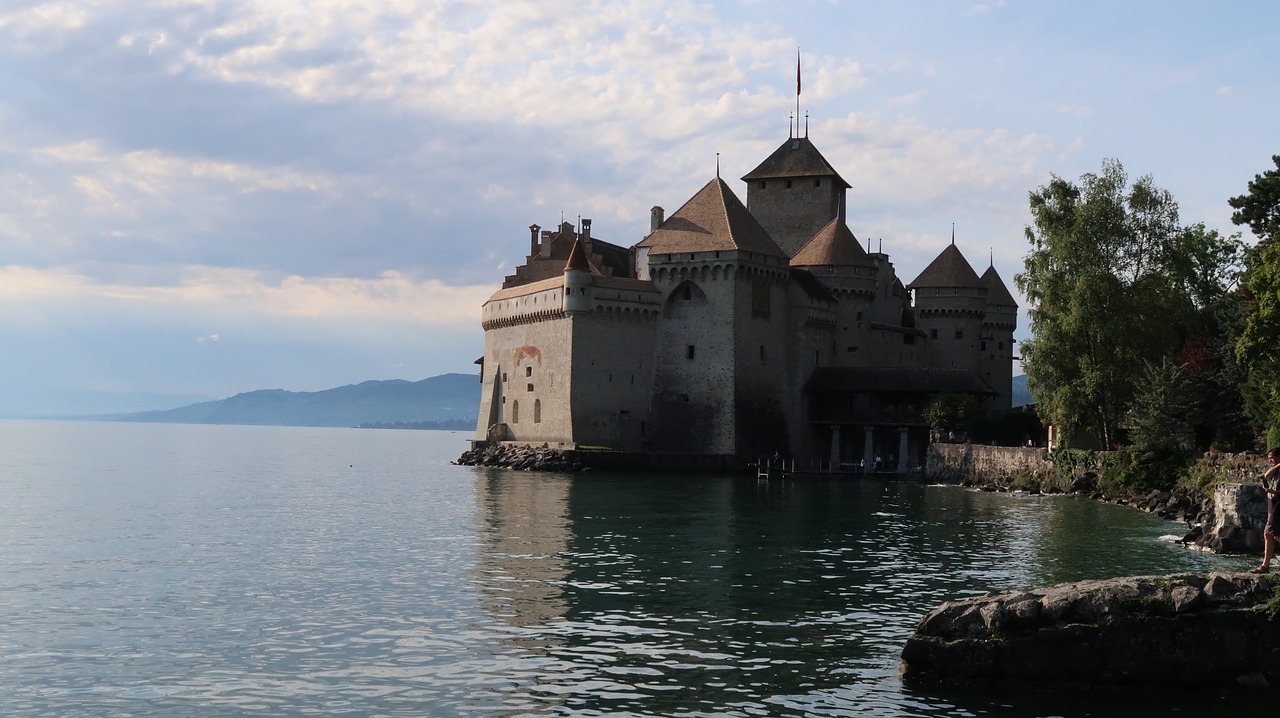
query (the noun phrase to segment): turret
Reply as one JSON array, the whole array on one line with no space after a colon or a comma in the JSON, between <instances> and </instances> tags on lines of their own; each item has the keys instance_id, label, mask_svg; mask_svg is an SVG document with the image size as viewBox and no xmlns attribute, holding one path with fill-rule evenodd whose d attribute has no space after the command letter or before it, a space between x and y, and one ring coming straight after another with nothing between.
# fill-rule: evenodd
<instances>
[{"instance_id":1,"label":"turret","mask_svg":"<svg viewBox=\"0 0 1280 718\"><path fill-rule=\"evenodd\" d=\"M1012 365L1014 349L1013 335L1017 322L1017 304L992 264L981 278L988 291L986 311L982 327L982 368L985 380L997 393L995 408L1003 409L1011 407L1012 397Z\"/></svg>"},{"instance_id":2,"label":"turret","mask_svg":"<svg viewBox=\"0 0 1280 718\"><path fill-rule=\"evenodd\" d=\"M583 248L581 239L576 239L572 248L564 270L564 290L563 309L566 313L573 314L590 312L592 299L589 290L592 282L590 266Z\"/></svg>"},{"instance_id":3,"label":"turret","mask_svg":"<svg viewBox=\"0 0 1280 718\"><path fill-rule=\"evenodd\" d=\"M987 300L987 288L953 242L907 287L914 292L917 327L927 333L935 366L942 368L977 369L983 321L986 314Z\"/></svg>"}]
</instances>

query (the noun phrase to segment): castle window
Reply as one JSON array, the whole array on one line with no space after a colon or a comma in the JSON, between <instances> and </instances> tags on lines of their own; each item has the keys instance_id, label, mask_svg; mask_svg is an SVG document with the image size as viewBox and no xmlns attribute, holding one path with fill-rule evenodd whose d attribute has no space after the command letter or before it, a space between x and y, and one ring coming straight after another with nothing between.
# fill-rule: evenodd
<instances>
[{"instance_id":1,"label":"castle window","mask_svg":"<svg viewBox=\"0 0 1280 718\"><path fill-rule=\"evenodd\" d=\"M504 372L502 375L502 382L505 383L508 381L507 374Z\"/></svg>"},{"instance_id":2,"label":"castle window","mask_svg":"<svg viewBox=\"0 0 1280 718\"><path fill-rule=\"evenodd\" d=\"M863 313L861 312L857 312L856 316L856 320L860 322L863 320Z\"/></svg>"},{"instance_id":3,"label":"castle window","mask_svg":"<svg viewBox=\"0 0 1280 718\"><path fill-rule=\"evenodd\" d=\"M955 333L955 339L960 340L958 339L963 339L963 330L956 330Z\"/></svg>"},{"instance_id":4,"label":"castle window","mask_svg":"<svg viewBox=\"0 0 1280 718\"><path fill-rule=\"evenodd\" d=\"M530 377L532 373L532 367L530 366L526 368L526 377Z\"/></svg>"},{"instance_id":5,"label":"castle window","mask_svg":"<svg viewBox=\"0 0 1280 718\"><path fill-rule=\"evenodd\" d=\"M936 340L938 337L937 329L935 328L930 330L930 338Z\"/></svg>"},{"instance_id":6,"label":"castle window","mask_svg":"<svg viewBox=\"0 0 1280 718\"><path fill-rule=\"evenodd\" d=\"M612 381L612 373L610 372L608 373L607 374L607 383L611 383Z\"/></svg>"},{"instance_id":7,"label":"castle window","mask_svg":"<svg viewBox=\"0 0 1280 718\"><path fill-rule=\"evenodd\" d=\"M815 179L814 182L814 188L821 187L821 180L819 179Z\"/></svg>"},{"instance_id":8,"label":"castle window","mask_svg":"<svg viewBox=\"0 0 1280 718\"><path fill-rule=\"evenodd\" d=\"M1004 348L1003 343L1002 341L998 343L998 349L1002 351L1003 351Z\"/></svg>"},{"instance_id":9,"label":"castle window","mask_svg":"<svg viewBox=\"0 0 1280 718\"><path fill-rule=\"evenodd\" d=\"M982 341L981 343L980 350L984 351L987 349L987 345L986 341Z\"/></svg>"},{"instance_id":10,"label":"castle window","mask_svg":"<svg viewBox=\"0 0 1280 718\"><path fill-rule=\"evenodd\" d=\"M766 349L765 345L760 345L759 350L760 360L762 364L766 363Z\"/></svg>"},{"instance_id":11,"label":"castle window","mask_svg":"<svg viewBox=\"0 0 1280 718\"><path fill-rule=\"evenodd\" d=\"M846 352L849 353L854 353L858 350L856 346L847 346L846 348Z\"/></svg>"},{"instance_id":12,"label":"castle window","mask_svg":"<svg viewBox=\"0 0 1280 718\"><path fill-rule=\"evenodd\" d=\"M790 180L785 180L784 185L785 188L790 189L792 186L792 181Z\"/></svg>"},{"instance_id":13,"label":"castle window","mask_svg":"<svg viewBox=\"0 0 1280 718\"><path fill-rule=\"evenodd\" d=\"M541 419L541 408L539 399L535 399L534 408L534 423L540 423Z\"/></svg>"},{"instance_id":14,"label":"castle window","mask_svg":"<svg viewBox=\"0 0 1280 718\"><path fill-rule=\"evenodd\" d=\"M695 345L687 345L686 350L686 358L692 360L695 356Z\"/></svg>"},{"instance_id":15,"label":"castle window","mask_svg":"<svg viewBox=\"0 0 1280 718\"><path fill-rule=\"evenodd\" d=\"M519 419L519 407L518 400L512 402L512 416L511 423L518 423Z\"/></svg>"},{"instance_id":16,"label":"castle window","mask_svg":"<svg viewBox=\"0 0 1280 718\"><path fill-rule=\"evenodd\" d=\"M680 394L679 397L681 401L685 403L689 403L690 402L690 398L688 394Z\"/></svg>"},{"instance_id":17,"label":"castle window","mask_svg":"<svg viewBox=\"0 0 1280 718\"><path fill-rule=\"evenodd\" d=\"M532 383L528 383L527 386L527 392L531 392L534 390L534 386Z\"/></svg>"},{"instance_id":18,"label":"castle window","mask_svg":"<svg viewBox=\"0 0 1280 718\"><path fill-rule=\"evenodd\" d=\"M641 437L643 438L647 437L647 422L641 420L640 425L640 429Z\"/></svg>"},{"instance_id":19,"label":"castle window","mask_svg":"<svg viewBox=\"0 0 1280 718\"><path fill-rule=\"evenodd\" d=\"M766 181L762 180L759 183L759 188L761 189L765 189L767 184Z\"/></svg>"}]
</instances>

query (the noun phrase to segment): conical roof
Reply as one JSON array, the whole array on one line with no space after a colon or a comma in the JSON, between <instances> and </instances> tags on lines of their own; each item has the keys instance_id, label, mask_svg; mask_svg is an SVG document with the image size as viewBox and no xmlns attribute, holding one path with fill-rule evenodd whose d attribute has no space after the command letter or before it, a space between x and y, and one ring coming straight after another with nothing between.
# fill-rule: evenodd
<instances>
[{"instance_id":1,"label":"conical roof","mask_svg":"<svg viewBox=\"0 0 1280 718\"><path fill-rule=\"evenodd\" d=\"M590 271L591 267L584 250L580 239L575 238L564 271L571 271L575 270L584 271Z\"/></svg>"},{"instance_id":2,"label":"conical roof","mask_svg":"<svg viewBox=\"0 0 1280 718\"><path fill-rule=\"evenodd\" d=\"M667 254L686 252L740 250L781 257L787 256L778 246L723 180L717 177L705 186L636 246L649 248L652 254Z\"/></svg>"},{"instance_id":3,"label":"conical roof","mask_svg":"<svg viewBox=\"0 0 1280 718\"><path fill-rule=\"evenodd\" d=\"M837 218L832 220L822 229L792 257L790 264L794 267L823 266L860 266L875 267L874 263L844 222Z\"/></svg>"},{"instance_id":4,"label":"conical roof","mask_svg":"<svg viewBox=\"0 0 1280 718\"><path fill-rule=\"evenodd\" d=\"M827 161L807 137L788 139L756 168L740 179L745 181L780 178L832 176L845 188L851 187Z\"/></svg>"},{"instance_id":5,"label":"conical roof","mask_svg":"<svg viewBox=\"0 0 1280 718\"><path fill-rule=\"evenodd\" d=\"M981 278L988 291L986 302L990 305L1016 308L1018 304L992 265L986 271Z\"/></svg>"},{"instance_id":6,"label":"conical roof","mask_svg":"<svg viewBox=\"0 0 1280 718\"><path fill-rule=\"evenodd\" d=\"M985 288L985 285L955 245L951 244L907 286L911 289L926 287L931 288Z\"/></svg>"}]
</instances>

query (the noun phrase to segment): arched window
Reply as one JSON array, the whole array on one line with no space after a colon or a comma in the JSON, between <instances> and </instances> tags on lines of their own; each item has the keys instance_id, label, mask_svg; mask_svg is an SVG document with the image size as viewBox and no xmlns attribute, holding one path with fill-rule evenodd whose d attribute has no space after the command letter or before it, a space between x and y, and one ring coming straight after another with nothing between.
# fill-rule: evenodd
<instances>
[{"instance_id":1,"label":"arched window","mask_svg":"<svg viewBox=\"0 0 1280 718\"><path fill-rule=\"evenodd\" d=\"M519 419L519 407L518 400L514 400L512 403L512 414L511 423L518 423Z\"/></svg>"},{"instance_id":2,"label":"arched window","mask_svg":"<svg viewBox=\"0 0 1280 718\"><path fill-rule=\"evenodd\" d=\"M534 416L533 421L536 423L540 423L541 419L541 410L540 399L535 399L534 408Z\"/></svg>"}]
</instances>

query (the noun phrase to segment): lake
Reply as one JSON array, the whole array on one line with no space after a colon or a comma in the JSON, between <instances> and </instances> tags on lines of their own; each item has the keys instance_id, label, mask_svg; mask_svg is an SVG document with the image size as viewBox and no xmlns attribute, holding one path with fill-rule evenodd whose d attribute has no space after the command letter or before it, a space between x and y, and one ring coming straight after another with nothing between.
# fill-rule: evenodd
<instances>
[{"instance_id":1,"label":"lake","mask_svg":"<svg viewBox=\"0 0 1280 718\"><path fill-rule=\"evenodd\" d=\"M466 447L467 432L0 421L0 716L19 716L1111 716L1141 711L1190 715L1263 710L1266 695L1246 692L1175 694L1171 691L911 690L896 677L901 647L923 614L945 600L1090 578L1185 571L1244 571L1256 557L1219 557L1178 548L1170 540L1185 528L1131 509L1077 498L998 494L876 480L760 482L753 476L526 473L450 465Z\"/></svg>"}]
</instances>

